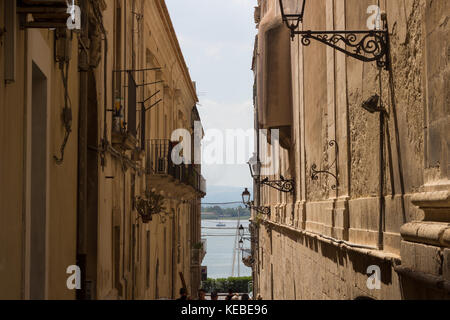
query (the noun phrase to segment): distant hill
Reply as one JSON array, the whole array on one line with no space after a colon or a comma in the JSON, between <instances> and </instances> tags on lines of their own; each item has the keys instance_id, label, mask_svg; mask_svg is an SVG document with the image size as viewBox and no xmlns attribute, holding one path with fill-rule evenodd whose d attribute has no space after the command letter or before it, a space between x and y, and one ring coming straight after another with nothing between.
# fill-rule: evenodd
<instances>
[{"instance_id":1,"label":"distant hill","mask_svg":"<svg viewBox=\"0 0 450 320\"><path fill-rule=\"evenodd\" d=\"M238 188L240 187L220 186L207 186L207 196L203 199L202 204L203 207L211 206L205 203L214 203L235 202L239 202L239 203L227 205L220 205L221 207L228 208L235 208L240 206L243 207L242 200L242 193L246 187ZM253 190L250 186L249 191L253 194Z\"/></svg>"}]
</instances>

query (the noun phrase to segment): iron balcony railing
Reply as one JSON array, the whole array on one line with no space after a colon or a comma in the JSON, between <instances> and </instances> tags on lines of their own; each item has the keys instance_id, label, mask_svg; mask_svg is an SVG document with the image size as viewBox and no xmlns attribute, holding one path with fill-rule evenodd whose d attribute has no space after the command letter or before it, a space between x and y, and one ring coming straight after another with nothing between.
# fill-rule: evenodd
<instances>
[{"instance_id":1,"label":"iron balcony railing","mask_svg":"<svg viewBox=\"0 0 450 320\"><path fill-rule=\"evenodd\" d=\"M147 174L164 175L170 175L174 176L175 172L175 167L172 162L169 156L171 154L172 148L170 141L162 140L148 140L146 143L146 166Z\"/></svg>"},{"instance_id":2,"label":"iron balcony railing","mask_svg":"<svg viewBox=\"0 0 450 320\"><path fill-rule=\"evenodd\" d=\"M184 165L186 164L177 165L173 163L171 155L175 144L168 140L156 139L158 140L148 140L146 143L146 166L147 174L152 175L165 175L170 176L184 184L191 186L199 193L206 194L206 181L204 178L193 165Z\"/></svg>"}]
</instances>

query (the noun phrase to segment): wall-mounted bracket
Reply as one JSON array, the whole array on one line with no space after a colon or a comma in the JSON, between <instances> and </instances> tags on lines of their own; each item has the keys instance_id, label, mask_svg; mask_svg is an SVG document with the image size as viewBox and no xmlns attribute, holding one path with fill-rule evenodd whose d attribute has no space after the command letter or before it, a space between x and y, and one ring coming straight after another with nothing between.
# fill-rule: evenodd
<instances>
[{"instance_id":1,"label":"wall-mounted bracket","mask_svg":"<svg viewBox=\"0 0 450 320\"><path fill-rule=\"evenodd\" d=\"M250 202L245 204L246 208L252 210L256 211L257 213L269 216L271 215L271 209L272 208L263 206L259 207L253 205L253 202Z\"/></svg>"},{"instance_id":2,"label":"wall-mounted bracket","mask_svg":"<svg viewBox=\"0 0 450 320\"><path fill-rule=\"evenodd\" d=\"M337 176L330 171L332 168L336 168L338 159L339 151L338 143L334 140L332 140L327 144L327 149L334 147L335 147L336 152L336 156L334 161L331 165L326 168L322 170L317 170L317 165L313 164L311 168L311 178L313 181L317 181L319 179L319 175L323 174L331 176L335 179L336 183L332 185L331 189L336 190L339 186L339 180Z\"/></svg>"},{"instance_id":3,"label":"wall-mounted bracket","mask_svg":"<svg viewBox=\"0 0 450 320\"><path fill-rule=\"evenodd\" d=\"M281 192L287 193L291 193L294 192L295 188L295 180L291 179L287 180L282 175L280 180L272 180L272 181L267 178L263 179L261 182L262 185L266 185L277 190Z\"/></svg>"},{"instance_id":4,"label":"wall-mounted bracket","mask_svg":"<svg viewBox=\"0 0 450 320\"><path fill-rule=\"evenodd\" d=\"M305 46L309 46L311 43L311 39L318 41L339 51L347 55L364 62L371 62L376 61L378 67L388 70L390 67L389 56L389 35L387 30L373 30L369 31L365 30L356 30L352 31L292 31L292 38L296 35L302 35L301 43Z\"/></svg>"}]
</instances>

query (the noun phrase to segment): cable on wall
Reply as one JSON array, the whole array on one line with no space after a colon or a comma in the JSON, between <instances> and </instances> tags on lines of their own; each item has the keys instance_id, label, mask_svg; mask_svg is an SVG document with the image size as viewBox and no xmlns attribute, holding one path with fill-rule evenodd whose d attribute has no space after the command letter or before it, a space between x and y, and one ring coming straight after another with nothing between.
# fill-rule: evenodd
<instances>
[{"instance_id":1,"label":"cable on wall","mask_svg":"<svg viewBox=\"0 0 450 320\"><path fill-rule=\"evenodd\" d=\"M64 106L62 115L62 119L64 124L65 130L65 136L62 144L60 148L60 157L54 156L55 161L57 165L62 165L64 161L64 157L65 151L70 135L72 131L72 109L71 102L68 91L68 83L69 63L70 59L66 61L61 63L60 66L63 83L64 89Z\"/></svg>"}]
</instances>

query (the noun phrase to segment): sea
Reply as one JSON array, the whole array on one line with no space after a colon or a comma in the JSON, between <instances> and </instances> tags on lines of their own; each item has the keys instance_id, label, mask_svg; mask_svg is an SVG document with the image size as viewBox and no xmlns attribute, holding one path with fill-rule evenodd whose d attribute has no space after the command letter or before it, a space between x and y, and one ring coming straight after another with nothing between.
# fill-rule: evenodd
<instances>
[{"instance_id":1,"label":"sea","mask_svg":"<svg viewBox=\"0 0 450 320\"><path fill-rule=\"evenodd\" d=\"M202 238L207 240L206 249L207 253L203 261L202 265L207 267L208 278L216 279L221 278L227 278L232 276L237 277L242 277L251 276L251 268L246 267L242 262L242 254L239 255L239 261L236 253L240 251L236 249L234 269L233 274L233 255L235 252L234 248L239 248L239 236L236 238L237 230L241 224L245 229L244 237L248 238L250 237L248 229L249 225L249 220L202 220ZM244 239L244 249L250 249L250 241ZM226 226L220 227L216 226L221 222Z\"/></svg>"}]
</instances>

